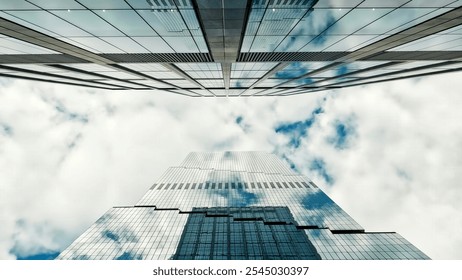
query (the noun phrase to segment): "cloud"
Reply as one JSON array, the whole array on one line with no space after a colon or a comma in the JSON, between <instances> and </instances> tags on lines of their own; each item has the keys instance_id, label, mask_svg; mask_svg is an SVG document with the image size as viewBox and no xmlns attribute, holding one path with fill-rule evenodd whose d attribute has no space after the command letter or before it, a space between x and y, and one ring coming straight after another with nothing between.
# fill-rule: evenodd
<instances>
[{"instance_id":1,"label":"cloud","mask_svg":"<svg viewBox=\"0 0 462 280\"><path fill-rule=\"evenodd\" d=\"M307 73L308 69L300 62L292 62L286 67L282 70L275 73L275 78L280 79L290 79L299 77Z\"/></svg>"},{"instance_id":2,"label":"cloud","mask_svg":"<svg viewBox=\"0 0 462 280\"><path fill-rule=\"evenodd\" d=\"M32 255L45 250L62 250L110 207L120 205L133 205L166 169L181 162L190 151L237 150L272 150L273 145L267 135L273 131L271 125L285 109L274 98L262 99L194 99L158 92L127 92L121 93L9 79L0 90L0 122L3 128L0 138L0 168L3 174L0 178L2 226L0 248L0 259L24 257L27 251ZM47 232L57 237L44 240L45 235L39 232ZM236 116L244 116L241 125L235 122ZM296 109L286 117L291 118L298 113ZM18 221L22 221L27 227L18 227ZM301 107L294 103L293 108Z\"/></svg>"},{"instance_id":3,"label":"cloud","mask_svg":"<svg viewBox=\"0 0 462 280\"><path fill-rule=\"evenodd\" d=\"M299 148L294 150L287 147L285 154L299 169L321 185L328 194L367 230L386 231L395 230L433 258L442 259L461 258L460 249L462 245L462 238L456 237L462 233L460 227L453 226L462 224L460 201L462 194L458 186L462 164L460 159L462 135L458 120L462 118L462 114L458 108L462 105L462 98L456 89L461 85L454 74L423 79L405 80L393 83L380 84L343 90L328 96L323 107L324 113L317 118L308 131L307 137L303 137ZM333 179L333 184L329 187L329 180L320 172L313 172L309 163L318 160L323 160L322 170L327 170Z\"/></svg>"},{"instance_id":4,"label":"cloud","mask_svg":"<svg viewBox=\"0 0 462 280\"><path fill-rule=\"evenodd\" d=\"M349 147L349 146L356 136L356 130L354 122L354 120L348 119L349 120L339 121L335 121L333 129L334 129L334 131L333 135L327 138L326 140L333 145L334 145L335 148L340 149L345 149Z\"/></svg>"},{"instance_id":5,"label":"cloud","mask_svg":"<svg viewBox=\"0 0 462 280\"><path fill-rule=\"evenodd\" d=\"M179 164L190 151L253 150L274 151L287 160L289 165L310 177L367 230L397 231L433 258L462 258L462 235L458 226L462 223L460 202L462 194L457 185L460 181L462 133L459 127L461 98L457 90L462 86L456 74L452 74L313 94L281 98L187 98L162 92L148 91L113 92L18 80L1 80L0 101L0 215L2 226L0 233L0 259L33 257L62 250L112 206L133 205L168 167Z\"/></svg>"},{"instance_id":6,"label":"cloud","mask_svg":"<svg viewBox=\"0 0 462 280\"><path fill-rule=\"evenodd\" d=\"M7 124L0 124L0 130L1 134L3 134L5 136L11 136L13 133L12 127Z\"/></svg>"},{"instance_id":7,"label":"cloud","mask_svg":"<svg viewBox=\"0 0 462 280\"><path fill-rule=\"evenodd\" d=\"M310 163L308 167L311 172L310 171L311 174L315 173L320 175L328 185L332 185L334 182L334 178L331 176L326 168L326 164L322 158L314 158Z\"/></svg>"},{"instance_id":8,"label":"cloud","mask_svg":"<svg viewBox=\"0 0 462 280\"><path fill-rule=\"evenodd\" d=\"M307 136L307 132L314 122L317 115L322 113L322 108L316 108L311 114L311 116L307 119L300 121L293 122L289 123L284 123L279 125L275 128L275 132L283 134L289 136L289 141L288 145L298 149L301 139Z\"/></svg>"}]
</instances>

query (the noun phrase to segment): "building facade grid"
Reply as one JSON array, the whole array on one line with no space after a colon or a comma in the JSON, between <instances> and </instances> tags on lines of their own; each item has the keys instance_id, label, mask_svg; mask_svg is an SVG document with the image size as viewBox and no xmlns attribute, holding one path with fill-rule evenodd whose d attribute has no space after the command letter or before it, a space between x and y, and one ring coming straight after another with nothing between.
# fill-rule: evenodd
<instances>
[{"instance_id":1,"label":"building facade grid","mask_svg":"<svg viewBox=\"0 0 462 280\"><path fill-rule=\"evenodd\" d=\"M220 153L190 153L180 166L170 167L136 204L130 207L113 207L57 257L59 259L288 259L429 259L426 255L395 232L367 232L309 179L294 172L273 154L261 152L224 152Z\"/></svg>"},{"instance_id":2,"label":"building facade grid","mask_svg":"<svg viewBox=\"0 0 462 280\"><path fill-rule=\"evenodd\" d=\"M199 0L123 0L103 1L75 0L1 0L0 5L0 76L113 90L157 90L194 97L253 96L285 96L435 74L460 71L462 54L462 0L410 0L388 1L366 0L337 1L323 0L233 0L221 1Z\"/></svg>"}]
</instances>

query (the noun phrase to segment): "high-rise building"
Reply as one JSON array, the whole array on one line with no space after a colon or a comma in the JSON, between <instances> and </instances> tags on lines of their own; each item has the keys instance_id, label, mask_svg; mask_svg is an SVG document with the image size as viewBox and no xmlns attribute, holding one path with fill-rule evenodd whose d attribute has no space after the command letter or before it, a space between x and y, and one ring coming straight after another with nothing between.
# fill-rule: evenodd
<instances>
[{"instance_id":1,"label":"high-rise building","mask_svg":"<svg viewBox=\"0 0 462 280\"><path fill-rule=\"evenodd\" d=\"M454 0L246 0L0 0L0 77L18 78L113 90L158 90L195 97L232 96L277 96L298 94L456 71L461 71L462 47L462 1Z\"/></svg>"},{"instance_id":2,"label":"high-rise building","mask_svg":"<svg viewBox=\"0 0 462 280\"><path fill-rule=\"evenodd\" d=\"M312 181L288 168L276 155L262 152L223 152L219 153L190 153L180 166L170 167L148 191L135 206L127 207L114 207L101 217L83 234L59 255L57 259L285 259L427 259L426 255L398 234L394 232L367 232L333 201Z\"/></svg>"}]
</instances>

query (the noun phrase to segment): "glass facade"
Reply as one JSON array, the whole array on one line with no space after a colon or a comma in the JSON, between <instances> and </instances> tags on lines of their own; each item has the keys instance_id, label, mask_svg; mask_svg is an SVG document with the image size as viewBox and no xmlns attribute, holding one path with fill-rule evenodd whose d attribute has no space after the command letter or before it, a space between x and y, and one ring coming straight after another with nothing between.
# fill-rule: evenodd
<instances>
[{"instance_id":1,"label":"glass facade","mask_svg":"<svg viewBox=\"0 0 462 280\"><path fill-rule=\"evenodd\" d=\"M194 208L189 216L176 250L173 259L256 259L321 259L314 247L303 230L297 229L296 224L287 207L212 207L208 208Z\"/></svg>"},{"instance_id":2,"label":"glass facade","mask_svg":"<svg viewBox=\"0 0 462 280\"><path fill-rule=\"evenodd\" d=\"M114 90L160 90L193 97L248 96L285 96L420 76L457 71L461 71L462 41L461 0L405 0L389 1L367 0L234 0L219 1L199 0L108 0L101 1L81 0L0 0L0 76L52 82ZM95 64L109 69L102 73L79 68L83 64ZM39 64L46 68L41 71L26 69L23 64ZM441 61L452 68L435 68L434 61ZM55 74L56 68L66 66L67 71ZM413 63L423 63L419 69L412 68ZM394 66L402 66L398 71Z\"/></svg>"},{"instance_id":3,"label":"glass facade","mask_svg":"<svg viewBox=\"0 0 462 280\"><path fill-rule=\"evenodd\" d=\"M262 152L225 152L221 153L190 153L181 165L169 168L136 204L131 207L113 207L59 255L57 259L428 259L428 257L395 232L380 233L367 232L321 190L317 185L307 178L294 172L274 155Z\"/></svg>"}]
</instances>

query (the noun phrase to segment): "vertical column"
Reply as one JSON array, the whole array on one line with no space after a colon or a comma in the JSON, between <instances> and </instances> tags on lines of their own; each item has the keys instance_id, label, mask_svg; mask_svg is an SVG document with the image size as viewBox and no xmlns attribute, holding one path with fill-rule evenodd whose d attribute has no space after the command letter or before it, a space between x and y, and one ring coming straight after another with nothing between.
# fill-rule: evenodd
<instances>
[{"instance_id":1,"label":"vertical column","mask_svg":"<svg viewBox=\"0 0 462 280\"><path fill-rule=\"evenodd\" d=\"M229 90L230 82L231 66L237 59L239 52L239 48L243 39L244 29L249 8L250 10L249 0L234 0L230 1L218 0L195 0L195 7L208 47L215 62L222 64L222 69L225 88Z\"/></svg>"}]
</instances>

